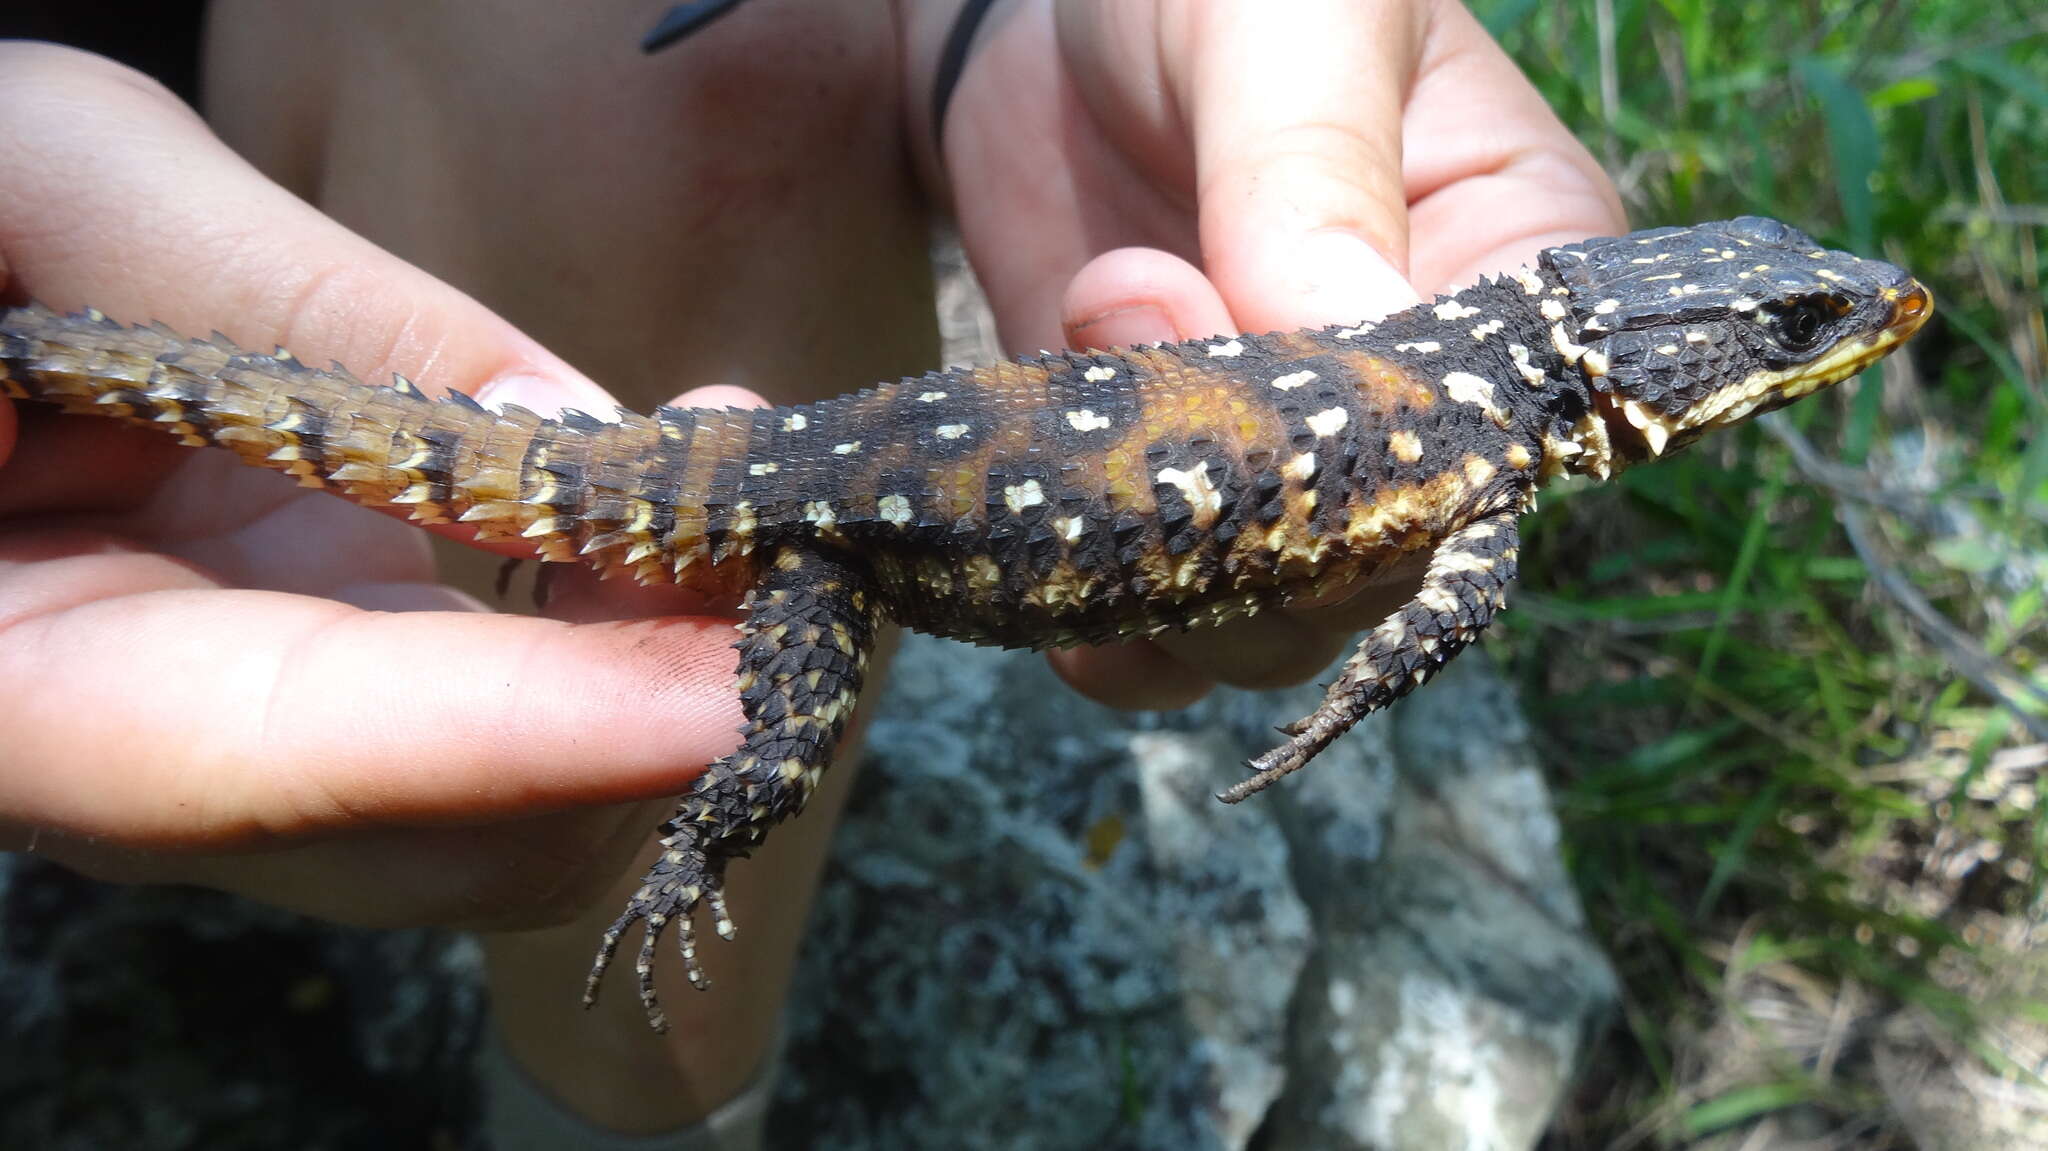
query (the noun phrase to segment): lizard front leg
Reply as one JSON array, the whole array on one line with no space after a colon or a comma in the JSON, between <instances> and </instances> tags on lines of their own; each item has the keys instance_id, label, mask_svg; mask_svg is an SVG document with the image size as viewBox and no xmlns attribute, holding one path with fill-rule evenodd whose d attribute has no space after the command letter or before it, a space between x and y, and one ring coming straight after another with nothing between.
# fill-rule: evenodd
<instances>
[{"instance_id":1,"label":"lizard front leg","mask_svg":"<svg viewBox=\"0 0 2048 1151\"><path fill-rule=\"evenodd\" d=\"M816 545L790 545L778 550L748 598L739 649L738 684L746 720L741 748L710 766L661 828L663 852L620 915L607 930L585 986L584 1004L591 1006L624 932L638 919L646 923L635 966L641 1000L654 1030L668 1028L653 986L654 949L665 927L675 926L687 975L699 990L709 986L697 958L693 915L700 901L708 905L718 934L729 940L736 934L724 902L723 885L727 863L750 853L776 824L800 811L813 793L855 705L880 621L878 597L866 570L849 557Z\"/></svg>"},{"instance_id":2,"label":"lizard front leg","mask_svg":"<svg viewBox=\"0 0 2048 1151\"><path fill-rule=\"evenodd\" d=\"M1236 803L1307 764L1324 747L1370 713L1387 706L1423 683L1478 636L1504 605L1504 591L1515 575L1518 552L1517 512L1503 511L1475 520L1437 545L1418 594L1365 637L1337 680L1329 685L1323 702L1311 715L1284 728L1291 739L1248 764L1255 774L1218 795L1223 802Z\"/></svg>"}]
</instances>

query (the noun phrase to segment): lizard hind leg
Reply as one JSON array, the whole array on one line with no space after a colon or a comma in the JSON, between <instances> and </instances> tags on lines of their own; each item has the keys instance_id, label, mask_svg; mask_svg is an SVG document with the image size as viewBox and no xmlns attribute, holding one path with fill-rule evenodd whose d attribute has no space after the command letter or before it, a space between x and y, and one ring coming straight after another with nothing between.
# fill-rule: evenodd
<instances>
[{"instance_id":1,"label":"lizard hind leg","mask_svg":"<svg viewBox=\"0 0 2048 1151\"><path fill-rule=\"evenodd\" d=\"M1417 595L1366 636L1314 713L1281 729L1290 739L1247 764L1254 774L1217 795L1225 803L1237 803L1303 766L1355 723L1412 691L1477 638L1504 604L1505 590L1517 571L1518 537L1514 511L1484 516L1450 535L1436 548Z\"/></svg>"},{"instance_id":2,"label":"lizard hind leg","mask_svg":"<svg viewBox=\"0 0 2048 1151\"><path fill-rule=\"evenodd\" d=\"M724 881L728 862L748 855L776 824L800 811L809 799L854 708L880 622L880 600L866 571L850 558L816 545L785 545L775 555L746 601L737 680L746 721L739 750L709 766L661 829L662 852L618 918L607 929L586 982L583 1003L590 1007L623 936L635 922L645 921L635 967L640 998L655 1031L668 1027L653 982L656 943L665 929L675 928L686 974L699 990L709 986L698 960L693 919L700 903L708 906L717 934L729 940L736 934L725 904Z\"/></svg>"}]
</instances>

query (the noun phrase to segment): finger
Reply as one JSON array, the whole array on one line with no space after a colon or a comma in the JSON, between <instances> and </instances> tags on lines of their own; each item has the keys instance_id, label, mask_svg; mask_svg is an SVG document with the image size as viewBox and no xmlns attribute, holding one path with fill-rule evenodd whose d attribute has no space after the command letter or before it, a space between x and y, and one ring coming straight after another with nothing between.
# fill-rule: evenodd
<instances>
[{"instance_id":1,"label":"finger","mask_svg":"<svg viewBox=\"0 0 2048 1151\"><path fill-rule=\"evenodd\" d=\"M382 382L397 370L430 389L453 387L488 395L520 387L524 402L609 410L605 392L465 295L378 249L266 179L224 146L189 108L141 75L97 57L48 45L9 42L0 48L0 252L10 272L10 293L66 310L90 305L129 323L156 319L189 336L220 329L244 348L263 350L282 344L310 363L338 360L368 382Z\"/></svg>"},{"instance_id":2,"label":"finger","mask_svg":"<svg viewBox=\"0 0 2048 1151\"><path fill-rule=\"evenodd\" d=\"M646 832L673 801L656 800L460 827L377 829L301 843L279 850L209 854L136 849L0 821L0 849L31 850L106 883L184 883L229 891L328 920L386 929L422 925L481 931L526 930L565 921L607 891L646 841Z\"/></svg>"},{"instance_id":3,"label":"finger","mask_svg":"<svg viewBox=\"0 0 2048 1151\"><path fill-rule=\"evenodd\" d=\"M0 397L0 468L4 468L14 453L18 432L18 421L14 403L10 400ZM0 245L0 303L10 299L10 278L4 245ZM4 488L0 488L0 494L4 494Z\"/></svg>"},{"instance_id":4,"label":"finger","mask_svg":"<svg viewBox=\"0 0 2048 1151\"><path fill-rule=\"evenodd\" d=\"M546 570L545 613L551 618L580 622L628 619L662 615L714 615L730 618L734 610L733 602L674 584L642 585L632 581L604 578L594 569L581 565L550 565ZM682 392L670 402L675 406L718 409L762 407L768 402L757 393L735 385L711 385Z\"/></svg>"},{"instance_id":5,"label":"finger","mask_svg":"<svg viewBox=\"0 0 2048 1151\"><path fill-rule=\"evenodd\" d=\"M1322 598L1290 604L1284 613L1315 632L1350 638L1357 632L1378 625L1403 606L1418 593L1427 562L1385 573L1366 586L1335 589Z\"/></svg>"},{"instance_id":6,"label":"finger","mask_svg":"<svg viewBox=\"0 0 2048 1151\"><path fill-rule=\"evenodd\" d=\"M1192 117L1203 256L1239 327L1253 331L1356 322L1410 306L1417 299L1405 276L1409 225L1402 167L1402 106L1422 35L1412 4L1402 0L1303 0L1279 6L1239 3L1204 6L1188 15L1193 65L1176 78Z\"/></svg>"},{"instance_id":7,"label":"finger","mask_svg":"<svg viewBox=\"0 0 2048 1151\"><path fill-rule=\"evenodd\" d=\"M351 828L467 822L674 793L710 759L731 750L740 716L730 688L730 625L718 620L666 620L574 626L548 620L447 612L388 614L278 593L220 590L192 567L91 536L16 535L0 555L0 681L11 685L0 697L0 809L21 822L49 824L135 846L246 846Z\"/></svg>"},{"instance_id":8,"label":"finger","mask_svg":"<svg viewBox=\"0 0 2048 1151\"><path fill-rule=\"evenodd\" d=\"M1220 295L1200 270L1186 261L1158 249L1126 248L1104 253L1086 265L1068 287L1060 309L1068 348L1103 349L1132 347L1148 343L1189 339L1234 330L1232 318Z\"/></svg>"},{"instance_id":9,"label":"finger","mask_svg":"<svg viewBox=\"0 0 2048 1151\"><path fill-rule=\"evenodd\" d=\"M0 397L0 469L5 469L15 452L18 443L19 419L16 408L12 401ZM6 490L4 483L0 483L0 498L4 498Z\"/></svg>"},{"instance_id":10,"label":"finger","mask_svg":"<svg viewBox=\"0 0 2048 1151\"><path fill-rule=\"evenodd\" d=\"M1413 240L1410 261L1414 282L1430 291L1462 286L1483 275L1531 261L1538 250L1594 234L1613 234L1626 230L1622 206L1610 179L1473 16L1459 4L1439 5L1406 113L1407 184Z\"/></svg>"},{"instance_id":11,"label":"finger","mask_svg":"<svg viewBox=\"0 0 2048 1151\"><path fill-rule=\"evenodd\" d=\"M0 458L0 519L26 514L119 513L145 504L163 478L192 457L190 452L159 431L122 424L106 419L60 415L55 409L38 404L17 404L0 401L19 432L11 455ZM76 466L80 460L93 461L89 469Z\"/></svg>"},{"instance_id":12,"label":"finger","mask_svg":"<svg viewBox=\"0 0 2048 1151\"><path fill-rule=\"evenodd\" d=\"M1356 631L1379 624L1414 596L1427 562L1400 565L1377 575L1373 580L1329 589L1318 596L1296 601L1279 610L1231 621L1219 627L1162 635L1153 642L1166 654L1204 679L1245 689L1262 690L1301 684L1323 670L1343 651L1351 646Z\"/></svg>"},{"instance_id":13,"label":"finger","mask_svg":"<svg viewBox=\"0 0 2048 1151\"><path fill-rule=\"evenodd\" d=\"M1147 640L1118 645L1050 651L1046 656L1054 671L1072 688L1108 706L1125 709L1165 710L1187 706L1199 700L1214 684L1207 678Z\"/></svg>"},{"instance_id":14,"label":"finger","mask_svg":"<svg viewBox=\"0 0 2048 1151\"><path fill-rule=\"evenodd\" d=\"M1347 634L1320 629L1286 613L1268 613L1252 618L1234 620L1216 627L1162 635L1156 641L1164 652L1203 676L1234 687L1262 690L1298 684L1325 668L1349 643Z\"/></svg>"},{"instance_id":15,"label":"finger","mask_svg":"<svg viewBox=\"0 0 2048 1151\"><path fill-rule=\"evenodd\" d=\"M736 385L720 384L701 387L683 392L670 401L671 405L690 408L739 408L743 409L767 406L768 401L754 391Z\"/></svg>"}]
</instances>

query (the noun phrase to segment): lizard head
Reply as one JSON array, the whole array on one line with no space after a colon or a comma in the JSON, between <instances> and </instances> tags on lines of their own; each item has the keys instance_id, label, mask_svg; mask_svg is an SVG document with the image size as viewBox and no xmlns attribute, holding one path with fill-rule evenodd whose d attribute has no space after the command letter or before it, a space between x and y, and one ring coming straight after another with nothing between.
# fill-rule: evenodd
<instances>
[{"instance_id":1,"label":"lizard head","mask_svg":"<svg viewBox=\"0 0 2048 1151\"><path fill-rule=\"evenodd\" d=\"M1545 250L1540 263L1566 290L1562 306L1545 306L1558 350L1581 367L1615 463L1649 458L1848 378L1890 352L1923 325L1933 308L1928 290L1900 267L1822 248L1806 235L1773 219L1743 217L1686 228L1661 228Z\"/></svg>"}]
</instances>

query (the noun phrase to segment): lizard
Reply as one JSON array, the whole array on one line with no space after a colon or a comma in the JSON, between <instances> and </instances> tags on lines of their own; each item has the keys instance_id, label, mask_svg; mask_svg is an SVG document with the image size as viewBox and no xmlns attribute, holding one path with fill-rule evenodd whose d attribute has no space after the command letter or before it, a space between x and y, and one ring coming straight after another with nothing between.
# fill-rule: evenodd
<instances>
[{"instance_id":1,"label":"lizard","mask_svg":"<svg viewBox=\"0 0 2048 1151\"><path fill-rule=\"evenodd\" d=\"M542 416L512 405L493 410L457 391L433 399L401 375L378 387L290 355L246 353L221 336L187 341L161 325L127 326L92 309L66 315L32 303L0 311L0 394L142 423L368 505L401 506L417 521L470 524L480 540L526 540L540 557L741 600L736 683L746 721L738 750L708 766L661 828L661 854L602 939L583 992L589 1005L628 930L643 926L634 969L649 1025L667 1027L652 981L657 940L673 926L689 981L705 988L693 920L703 907L721 937L735 935L722 893L726 871L810 798L857 701L877 631L888 622L981 644L1031 648L1107 643L1220 622L1420 564L1420 590L1362 639L1315 709L1218 798L1235 803L1301 767L1349 727L1424 683L1495 619L1516 569L1519 521L1546 482L1570 474L1599 480L1850 377L1901 345L1932 313L1929 291L1902 268L1829 249L1774 219L1745 217L1552 246L1527 265L1372 323L1105 350L1071 351L940 371L801 406Z\"/></svg>"}]
</instances>

